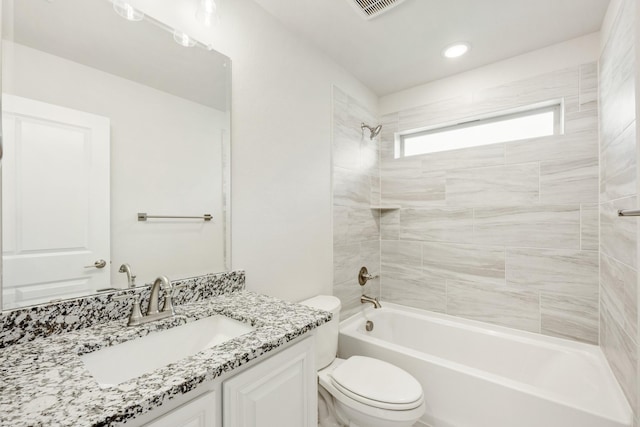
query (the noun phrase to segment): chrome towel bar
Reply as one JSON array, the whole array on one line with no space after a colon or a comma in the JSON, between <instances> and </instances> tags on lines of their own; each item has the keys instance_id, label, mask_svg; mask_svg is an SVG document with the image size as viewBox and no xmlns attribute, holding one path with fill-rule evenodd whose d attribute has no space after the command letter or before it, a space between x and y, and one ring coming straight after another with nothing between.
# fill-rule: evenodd
<instances>
[{"instance_id":1,"label":"chrome towel bar","mask_svg":"<svg viewBox=\"0 0 640 427\"><path fill-rule=\"evenodd\" d=\"M618 210L618 216L640 216L640 210Z\"/></svg>"},{"instance_id":2,"label":"chrome towel bar","mask_svg":"<svg viewBox=\"0 0 640 427\"><path fill-rule=\"evenodd\" d=\"M138 221L147 221L147 219L201 219L205 221L211 221L213 216L209 214L205 214L202 216L171 216L153 215L149 215L146 213L138 213L137 215Z\"/></svg>"}]
</instances>

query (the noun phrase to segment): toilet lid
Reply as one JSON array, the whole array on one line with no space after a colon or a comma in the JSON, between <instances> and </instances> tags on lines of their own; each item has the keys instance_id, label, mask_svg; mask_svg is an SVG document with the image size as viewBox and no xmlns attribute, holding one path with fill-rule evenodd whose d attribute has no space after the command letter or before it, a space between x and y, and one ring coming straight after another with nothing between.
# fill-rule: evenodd
<instances>
[{"instance_id":1,"label":"toilet lid","mask_svg":"<svg viewBox=\"0 0 640 427\"><path fill-rule=\"evenodd\" d=\"M368 401L374 401L394 405L419 404L423 396L422 387L418 381L405 371L393 365L383 361L363 356L352 356L331 372L332 381L336 387L361 397Z\"/></svg>"}]
</instances>

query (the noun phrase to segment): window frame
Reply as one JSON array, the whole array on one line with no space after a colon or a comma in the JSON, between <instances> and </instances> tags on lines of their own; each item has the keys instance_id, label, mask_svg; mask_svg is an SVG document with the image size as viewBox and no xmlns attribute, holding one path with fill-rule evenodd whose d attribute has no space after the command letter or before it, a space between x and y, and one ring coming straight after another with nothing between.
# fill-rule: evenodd
<instances>
[{"instance_id":1,"label":"window frame","mask_svg":"<svg viewBox=\"0 0 640 427\"><path fill-rule=\"evenodd\" d=\"M394 158L407 158L463 149L481 147L501 143L505 143L560 135L564 134L564 99L539 103L518 108L493 113L488 115L466 118L456 122L439 124L432 126L400 132L396 133L395 137ZM446 150L441 150L424 153L405 155L405 140L409 137L417 137L477 126L545 113L547 112L553 112L553 134L546 136L541 136L525 137L513 140L505 141L497 141L479 145L472 145Z\"/></svg>"}]
</instances>

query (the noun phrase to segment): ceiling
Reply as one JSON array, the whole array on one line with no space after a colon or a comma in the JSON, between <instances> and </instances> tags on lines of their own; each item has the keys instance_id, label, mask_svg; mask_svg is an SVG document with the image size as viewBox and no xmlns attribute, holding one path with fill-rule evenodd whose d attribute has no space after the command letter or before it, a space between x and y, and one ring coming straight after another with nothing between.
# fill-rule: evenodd
<instances>
[{"instance_id":1,"label":"ceiling","mask_svg":"<svg viewBox=\"0 0 640 427\"><path fill-rule=\"evenodd\" d=\"M392 93L584 35L599 31L610 0L406 0L396 7L368 21L362 18L349 3L355 0L253 0L294 32L303 36L339 63L380 96ZM471 42L472 50L466 56L452 60L445 59L440 55L443 48L457 41Z\"/></svg>"}]
</instances>

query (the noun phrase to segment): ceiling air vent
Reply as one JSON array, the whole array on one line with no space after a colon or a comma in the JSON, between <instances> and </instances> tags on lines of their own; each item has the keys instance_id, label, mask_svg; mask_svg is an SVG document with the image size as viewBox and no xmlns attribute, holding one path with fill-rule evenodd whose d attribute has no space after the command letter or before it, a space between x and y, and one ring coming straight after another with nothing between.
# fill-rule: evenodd
<instances>
[{"instance_id":1,"label":"ceiling air vent","mask_svg":"<svg viewBox=\"0 0 640 427\"><path fill-rule=\"evenodd\" d=\"M367 19L372 19L390 10L394 7L400 4L406 0L346 0L352 4L363 18Z\"/></svg>"}]
</instances>

